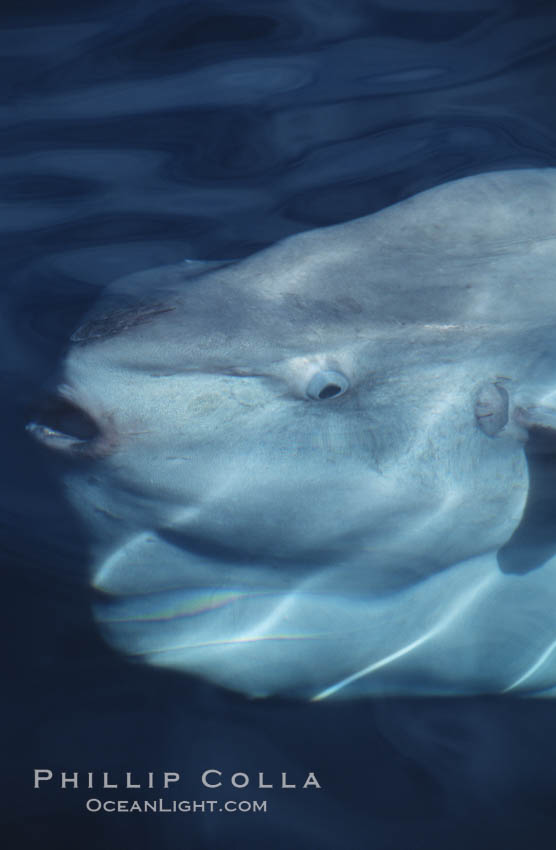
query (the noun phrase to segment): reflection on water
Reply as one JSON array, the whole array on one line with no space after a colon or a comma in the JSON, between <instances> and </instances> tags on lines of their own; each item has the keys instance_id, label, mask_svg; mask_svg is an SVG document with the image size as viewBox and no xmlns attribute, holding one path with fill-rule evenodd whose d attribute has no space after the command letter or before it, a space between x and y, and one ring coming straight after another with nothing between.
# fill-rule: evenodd
<instances>
[{"instance_id":1,"label":"reflection on water","mask_svg":"<svg viewBox=\"0 0 556 850\"><path fill-rule=\"evenodd\" d=\"M23 432L31 408L62 355L70 335L103 286L119 275L188 258L240 258L289 234L362 216L449 179L490 170L555 165L554 60L556 21L552 3L460 0L447 5L439 0L216 2L161 6L146 0L135 4L51 3L48 9L29 0L7 17L0 38L3 136L0 149L3 279L0 321L5 404L2 514L12 682L4 727L9 729L14 799L4 819L13 823L18 847L36 846L49 822L58 846L93 846L176 847L220 847L259 846L274 829L275 846L368 847L451 846L519 847L542 845L554 830L554 710L549 703L447 702L384 702L342 706L250 703L173 675L129 666L102 645L90 620L85 532L63 498L59 475ZM324 789L319 795L276 795L267 820L169 817L153 823L87 817L69 795L32 796L28 779L32 766L72 769L174 769L186 773L197 795L199 769L321 771ZM552 455L537 439L529 469L541 495L550 492ZM551 546L551 504L535 494L537 534ZM505 568L516 571L509 552Z\"/></svg>"}]
</instances>

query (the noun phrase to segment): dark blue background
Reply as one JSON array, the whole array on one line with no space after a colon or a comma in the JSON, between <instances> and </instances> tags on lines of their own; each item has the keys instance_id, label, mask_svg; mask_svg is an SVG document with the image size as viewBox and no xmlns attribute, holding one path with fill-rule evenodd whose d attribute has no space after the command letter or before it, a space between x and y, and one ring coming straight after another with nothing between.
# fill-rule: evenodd
<instances>
[{"instance_id":1,"label":"dark blue background","mask_svg":"<svg viewBox=\"0 0 556 850\"><path fill-rule=\"evenodd\" d=\"M131 665L102 645L91 620L84 534L63 500L58 473L24 434L24 424L43 385L61 357L69 334L103 285L122 273L182 259L240 257L291 233L363 215L449 179L493 169L556 165L556 9L553 2L486 0L206 0L171 5L151 0L109 3L24 0L5 12L0 44L3 133L0 142L0 235L3 266L0 311L0 372L3 382L1 521L5 626L2 713L2 833L5 847L107 848L223 848L413 850L439 848L531 848L556 846L556 707L552 701L464 700L396 700L306 705L277 701L251 702L178 675ZM178 798L204 799L198 776L207 766L301 779L309 769L317 772L323 791L268 792L268 815L93 815L84 813L82 792L32 791L33 767L69 770L179 770L183 779ZM552 489L552 455L536 462L546 491ZM553 509L545 507L537 534L553 537ZM256 797L229 791L228 798Z\"/></svg>"}]
</instances>

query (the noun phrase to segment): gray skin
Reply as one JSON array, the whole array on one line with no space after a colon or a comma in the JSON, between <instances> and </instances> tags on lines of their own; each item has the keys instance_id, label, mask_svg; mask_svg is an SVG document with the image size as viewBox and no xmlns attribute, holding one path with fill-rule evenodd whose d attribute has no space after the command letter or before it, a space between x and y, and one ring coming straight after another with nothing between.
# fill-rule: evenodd
<instances>
[{"instance_id":1,"label":"gray skin","mask_svg":"<svg viewBox=\"0 0 556 850\"><path fill-rule=\"evenodd\" d=\"M28 429L43 444L75 459L66 479L68 496L92 532L93 585L103 593L96 612L109 641L129 654L192 673L253 696L280 694L317 699L333 696L493 692L548 693L556 684L555 559L523 575L504 575L495 556L520 523L529 488L524 446L530 427L556 428L556 170L540 169L478 175L442 185L373 215L346 224L297 235L238 263L183 263L131 275L109 287L101 303L74 334L54 400Z\"/></svg>"}]
</instances>

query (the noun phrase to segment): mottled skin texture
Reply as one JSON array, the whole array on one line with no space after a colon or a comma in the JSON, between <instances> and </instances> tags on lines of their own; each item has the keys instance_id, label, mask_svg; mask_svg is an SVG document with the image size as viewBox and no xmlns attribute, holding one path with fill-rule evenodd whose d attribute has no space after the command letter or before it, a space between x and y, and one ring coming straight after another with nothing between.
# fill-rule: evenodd
<instances>
[{"instance_id":1,"label":"mottled skin texture","mask_svg":"<svg viewBox=\"0 0 556 850\"><path fill-rule=\"evenodd\" d=\"M238 263L176 265L150 270L117 282L73 336L57 393L86 416L79 434L63 428L64 405L55 423L40 419L29 428L42 442L75 458L75 469L67 475L68 495L92 530L93 584L107 595L99 610L110 640L130 653L201 675L250 694L284 693L304 696L399 693L468 693L509 689L534 666L556 637L548 612L553 595L552 562L519 577L503 575L495 555L519 524L529 489L524 444L531 426L551 427L553 419L556 295L556 172L548 169L482 175L443 185L367 218L294 237ZM539 690L556 684L556 669L545 661L524 679L523 689Z\"/></svg>"}]
</instances>

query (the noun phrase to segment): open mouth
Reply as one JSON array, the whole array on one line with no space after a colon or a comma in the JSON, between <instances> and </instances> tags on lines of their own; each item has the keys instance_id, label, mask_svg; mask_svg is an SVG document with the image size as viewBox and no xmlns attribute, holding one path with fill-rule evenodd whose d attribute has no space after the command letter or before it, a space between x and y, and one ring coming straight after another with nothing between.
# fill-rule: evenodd
<instances>
[{"instance_id":1,"label":"open mouth","mask_svg":"<svg viewBox=\"0 0 556 850\"><path fill-rule=\"evenodd\" d=\"M84 410L76 404L61 395L50 395L41 404L34 419L27 424L26 429L38 441L49 448L67 453L88 455L92 456L102 453L101 446L104 442L102 431L93 418Z\"/></svg>"}]
</instances>

